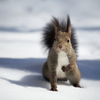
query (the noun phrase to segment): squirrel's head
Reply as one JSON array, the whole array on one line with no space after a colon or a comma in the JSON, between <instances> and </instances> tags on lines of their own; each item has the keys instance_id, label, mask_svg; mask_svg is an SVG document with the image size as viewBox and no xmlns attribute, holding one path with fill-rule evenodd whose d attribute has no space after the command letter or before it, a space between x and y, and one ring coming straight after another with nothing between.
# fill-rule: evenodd
<instances>
[{"instance_id":1,"label":"squirrel's head","mask_svg":"<svg viewBox=\"0 0 100 100\"><path fill-rule=\"evenodd\" d=\"M71 41L71 25L69 15L67 18L67 22L66 31L64 32L63 33L60 29L58 20L55 18L54 17L52 21L55 29L55 37L54 41L53 46L58 52L62 51L66 51L65 52L69 50L70 50L71 46L72 48Z\"/></svg>"}]
</instances>

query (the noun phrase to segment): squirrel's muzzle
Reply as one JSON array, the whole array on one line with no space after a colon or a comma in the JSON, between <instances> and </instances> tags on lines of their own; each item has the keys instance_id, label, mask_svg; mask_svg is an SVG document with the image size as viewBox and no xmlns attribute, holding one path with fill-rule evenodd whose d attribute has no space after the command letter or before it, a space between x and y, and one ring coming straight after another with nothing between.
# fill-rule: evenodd
<instances>
[{"instance_id":1,"label":"squirrel's muzzle","mask_svg":"<svg viewBox=\"0 0 100 100\"><path fill-rule=\"evenodd\" d=\"M62 45L59 45L60 50L62 47Z\"/></svg>"}]
</instances>

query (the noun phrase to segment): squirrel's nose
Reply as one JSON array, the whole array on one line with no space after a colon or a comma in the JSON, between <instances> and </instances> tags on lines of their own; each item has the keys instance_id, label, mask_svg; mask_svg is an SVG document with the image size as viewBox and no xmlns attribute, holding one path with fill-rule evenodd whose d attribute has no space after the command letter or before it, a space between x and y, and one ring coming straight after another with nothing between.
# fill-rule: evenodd
<instances>
[{"instance_id":1,"label":"squirrel's nose","mask_svg":"<svg viewBox=\"0 0 100 100\"><path fill-rule=\"evenodd\" d=\"M62 45L59 45L60 50L62 47Z\"/></svg>"}]
</instances>

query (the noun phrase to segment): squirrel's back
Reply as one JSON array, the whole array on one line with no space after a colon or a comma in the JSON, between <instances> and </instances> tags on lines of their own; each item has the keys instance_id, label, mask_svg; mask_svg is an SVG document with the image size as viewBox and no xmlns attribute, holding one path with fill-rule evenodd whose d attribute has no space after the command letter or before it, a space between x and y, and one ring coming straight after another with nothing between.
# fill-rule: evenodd
<instances>
[{"instance_id":1,"label":"squirrel's back","mask_svg":"<svg viewBox=\"0 0 100 100\"><path fill-rule=\"evenodd\" d=\"M44 46L45 46L48 51L49 48L49 51L52 47L54 42L55 36L55 29L53 24L52 21L51 22L47 24L43 31L43 37L42 42ZM77 56L77 49L78 45L77 47L77 41L74 30L75 29L71 28L72 29L71 34L71 43L74 50ZM54 20L56 24L59 23L60 29L62 32L65 32L67 26L67 22L64 20L59 21L57 18L53 17L53 21Z\"/></svg>"}]
</instances>

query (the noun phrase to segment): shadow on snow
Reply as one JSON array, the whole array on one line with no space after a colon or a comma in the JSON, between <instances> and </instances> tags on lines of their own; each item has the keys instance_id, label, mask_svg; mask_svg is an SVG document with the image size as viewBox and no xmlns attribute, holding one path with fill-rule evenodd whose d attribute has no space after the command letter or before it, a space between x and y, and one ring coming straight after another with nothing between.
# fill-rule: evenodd
<instances>
[{"instance_id":1,"label":"shadow on snow","mask_svg":"<svg viewBox=\"0 0 100 100\"><path fill-rule=\"evenodd\" d=\"M20 70L33 72L33 73L35 72L40 74L38 75L29 75L25 76L21 79L18 81L8 79L4 78L0 78L2 79L10 82L11 83L22 86L26 86L27 88L27 86L40 87L48 89L50 89L50 83L44 80L42 76L42 69L43 63L47 60L45 59L35 58L19 59L4 58L0 58L0 67L2 68L15 69ZM95 80L100 80L100 60L78 60L77 63L78 61L78 65L82 75L82 78L86 79ZM66 83L61 83L64 84Z\"/></svg>"}]
</instances>

